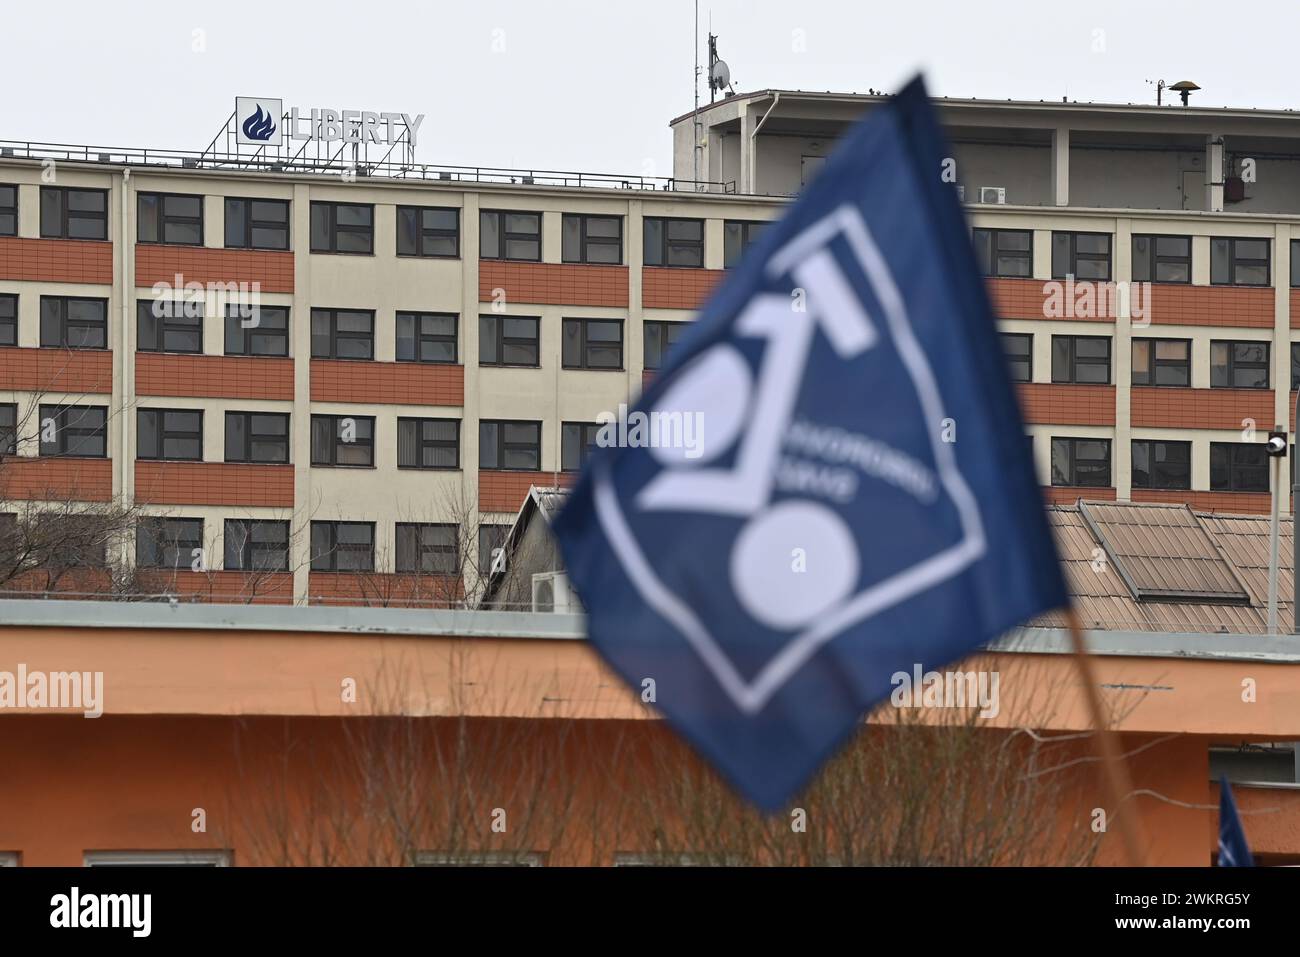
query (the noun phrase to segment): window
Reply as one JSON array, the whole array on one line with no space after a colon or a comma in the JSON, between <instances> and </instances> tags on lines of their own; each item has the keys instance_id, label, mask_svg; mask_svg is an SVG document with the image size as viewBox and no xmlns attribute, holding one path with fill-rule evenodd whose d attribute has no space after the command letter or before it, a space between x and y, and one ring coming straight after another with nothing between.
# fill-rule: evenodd
<instances>
[{"instance_id":1,"label":"window","mask_svg":"<svg viewBox=\"0 0 1300 957\"><path fill-rule=\"evenodd\" d=\"M311 251L317 253L373 254L373 206L369 205L316 202L312 202L310 207L311 229Z\"/></svg>"},{"instance_id":2,"label":"window","mask_svg":"<svg viewBox=\"0 0 1300 957\"><path fill-rule=\"evenodd\" d=\"M202 461L202 432L203 410L140 409L138 413L137 444L137 459L149 460Z\"/></svg>"},{"instance_id":3,"label":"window","mask_svg":"<svg viewBox=\"0 0 1300 957\"><path fill-rule=\"evenodd\" d=\"M0 185L0 236L17 236L18 205L18 187L14 185Z\"/></svg>"},{"instance_id":4,"label":"window","mask_svg":"<svg viewBox=\"0 0 1300 957\"><path fill-rule=\"evenodd\" d=\"M1210 488L1217 491L1238 491L1269 492L1268 457L1264 443L1236 443L1210 442Z\"/></svg>"},{"instance_id":5,"label":"window","mask_svg":"<svg viewBox=\"0 0 1300 957\"><path fill-rule=\"evenodd\" d=\"M1300 386L1300 343L1292 343L1290 347L1291 359L1291 370L1290 389L1295 392Z\"/></svg>"},{"instance_id":6,"label":"window","mask_svg":"<svg viewBox=\"0 0 1300 957\"><path fill-rule=\"evenodd\" d=\"M563 324L562 364L565 368L607 370L618 370L622 368L622 333L623 325L621 320L579 319L565 318Z\"/></svg>"},{"instance_id":7,"label":"window","mask_svg":"<svg viewBox=\"0 0 1300 957\"><path fill-rule=\"evenodd\" d=\"M597 216L573 214L564 214L562 221L562 260L569 263L622 264L622 218L615 216Z\"/></svg>"},{"instance_id":8,"label":"window","mask_svg":"<svg viewBox=\"0 0 1300 957\"><path fill-rule=\"evenodd\" d=\"M40 423L40 439L39 454L43 456L74 456L103 458L107 455L106 431L107 407L41 405L39 409Z\"/></svg>"},{"instance_id":9,"label":"window","mask_svg":"<svg viewBox=\"0 0 1300 957\"><path fill-rule=\"evenodd\" d=\"M14 294L0 294L0 346L17 346L17 326L18 296Z\"/></svg>"},{"instance_id":10,"label":"window","mask_svg":"<svg viewBox=\"0 0 1300 957\"><path fill-rule=\"evenodd\" d=\"M457 316L453 314L398 311L396 315L396 339L395 356L398 361L453 364L457 362Z\"/></svg>"},{"instance_id":11,"label":"window","mask_svg":"<svg viewBox=\"0 0 1300 957\"><path fill-rule=\"evenodd\" d=\"M1057 336L1052 336L1052 379L1053 383L1108 384L1110 380L1110 341L1109 337Z\"/></svg>"},{"instance_id":12,"label":"window","mask_svg":"<svg viewBox=\"0 0 1300 957\"><path fill-rule=\"evenodd\" d=\"M1292 240L1290 247L1290 283L1292 287L1300 287L1300 240Z\"/></svg>"},{"instance_id":13,"label":"window","mask_svg":"<svg viewBox=\"0 0 1300 957\"><path fill-rule=\"evenodd\" d=\"M534 367L539 366L539 319L530 317L492 316L480 316L480 346L479 365L519 366Z\"/></svg>"},{"instance_id":14,"label":"window","mask_svg":"<svg viewBox=\"0 0 1300 957\"><path fill-rule=\"evenodd\" d=\"M106 241L108 237L107 224L108 191L104 190L46 186L42 186L40 197L40 234L42 238L53 238Z\"/></svg>"},{"instance_id":15,"label":"window","mask_svg":"<svg viewBox=\"0 0 1300 957\"><path fill-rule=\"evenodd\" d=\"M289 353L289 308L282 306L266 306L254 307L238 304L229 304L225 319L225 337L224 350L227 355L288 357Z\"/></svg>"},{"instance_id":16,"label":"window","mask_svg":"<svg viewBox=\"0 0 1300 957\"><path fill-rule=\"evenodd\" d=\"M1191 443L1181 441L1135 440L1131 442L1132 465L1132 484L1133 488L1186 490L1191 488L1190 471Z\"/></svg>"},{"instance_id":17,"label":"window","mask_svg":"<svg viewBox=\"0 0 1300 957\"><path fill-rule=\"evenodd\" d=\"M478 569L481 576L489 573L497 556L503 548L510 530L510 525L496 525L480 524L478 530Z\"/></svg>"},{"instance_id":18,"label":"window","mask_svg":"<svg viewBox=\"0 0 1300 957\"><path fill-rule=\"evenodd\" d=\"M644 369L649 370L656 370L662 367L669 349L676 343L689 326L686 322L645 321L644 326Z\"/></svg>"},{"instance_id":19,"label":"window","mask_svg":"<svg viewBox=\"0 0 1300 957\"><path fill-rule=\"evenodd\" d=\"M141 567L181 569L192 567L195 558L201 555L204 545L204 524L201 518L151 518L143 518L137 526L136 547L136 564Z\"/></svg>"},{"instance_id":20,"label":"window","mask_svg":"<svg viewBox=\"0 0 1300 957\"><path fill-rule=\"evenodd\" d=\"M225 201L225 247L230 248L273 250L289 250L289 217L290 205L287 200L269 199L235 198L227 197Z\"/></svg>"},{"instance_id":21,"label":"window","mask_svg":"<svg viewBox=\"0 0 1300 957\"><path fill-rule=\"evenodd\" d=\"M1012 381L1017 382L1030 382L1032 378L1032 334L1002 333L1001 338L1002 343Z\"/></svg>"},{"instance_id":22,"label":"window","mask_svg":"<svg viewBox=\"0 0 1300 957\"><path fill-rule=\"evenodd\" d=\"M644 264L650 266L704 268L704 220L697 219L646 217L643 221L644 247Z\"/></svg>"},{"instance_id":23,"label":"window","mask_svg":"<svg viewBox=\"0 0 1300 957\"><path fill-rule=\"evenodd\" d=\"M1270 285L1270 270L1269 257L1270 241L1266 239L1211 238L1211 284L1259 286Z\"/></svg>"},{"instance_id":24,"label":"window","mask_svg":"<svg viewBox=\"0 0 1300 957\"><path fill-rule=\"evenodd\" d=\"M1211 387L1232 388L1254 388L1265 389L1269 387L1269 343L1264 341L1212 341L1210 350L1211 360Z\"/></svg>"},{"instance_id":25,"label":"window","mask_svg":"<svg viewBox=\"0 0 1300 957\"><path fill-rule=\"evenodd\" d=\"M402 256L453 258L459 256L459 208L397 206L397 255Z\"/></svg>"},{"instance_id":26,"label":"window","mask_svg":"<svg viewBox=\"0 0 1300 957\"><path fill-rule=\"evenodd\" d=\"M398 417L398 467L424 469L459 469L459 447L460 419L414 418Z\"/></svg>"},{"instance_id":27,"label":"window","mask_svg":"<svg viewBox=\"0 0 1300 957\"><path fill-rule=\"evenodd\" d=\"M316 466L343 467L372 467L374 463L374 417L333 415L311 415L311 465Z\"/></svg>"},{"instance_id":28,"label":"window","mask_svg":"<svg viewBox=\"0 0 1300 957\"><path fill-rule=\"evenodd\" d=\"M1144 282L1191 283L1191 237L1185 236L1133 235L1132 240L1132 280Z\"/></svg>"},{"instance_id":29,"label":"window","mask_svg":"<svg viewBox=\"0 0 1300 957\"><path fill-rule=\"evenodd\" d=\"M271 463L276 464L289 462L289 415L285 413L227 412L225 418L225 461L235 463Z\"/></svg>"},{"instance_id":30,"label":"window","mask_svg":"<svg viewBox=\"0 0 1300 957\"><path fill-rule=\"evenodd\" d=\"M977 228L972 233L977 261L982 275L989 277L1032 278L1032 248L1033 232L1028 230L985 229Z\"/></svg>"},{"instance_id":31,"label":"window","mask_svg":"<svg viewBox=\"0 0 1300 957\"><path fill-rule=\"evenodd\" d=\"M311 571L374 571L374 523L357 522L311 521L311 546L310 567Z\"/></svg>"},{"instance_id":32,"label":"window","mask_svg":"<svg viewBox=\"0 0 1300 957\"><path fill-rule=\"evenodd\" d=\"M1165 386L1190 387L1191 339L1170 339L1136 338L1132 340L1132 386Z\"/></svg>"},{"instance_id":33,"label":"window","mask_svg":"<svg viewBox=\"0 0 1300 957\"><path fill-rule=\"evenodd\" d=\"M137 199L138 239L139 243L157 243L201 246L203 242L203 195L193 195L150 193L139 193Z\"/></svg>"},{"instance_id":34,"label":"window","mask_svg":"<svg viewBox=\"0 0 1300 957\"><path fill-rule=\"evenodd\" d=\"M756 240L761 232L768 224L762 221L724 221L724 268L732 268L738 264L745 251L752 242Z\"/></svg>"},{"instance_id":35,"label":"window","mask_svg":"<svg viewBox=\"0 0 1300 957\"><path fill-rule=\"evenodd\" d=\"M485 469L540 470L541 423L533 421L499 421L485 420L480 422L479 467Z\"/></svg>"},{"instance_id":36,"label":"window","mask_svg":"<svg viewBox=\"0 0 1300 957\"><path fill-rule=\"evenodd\" d=\"M396 543L395 570L400 573L457 574L459 570L458 551L458 527L454 524L434 524L396 523Z\"/></svg>"},{"instance_id":37,"label":"window","mask_svg":"<svg viewBox=\"0 0 1300 957\"><path fill-rule=\"evenodd\" d=\"M42 347L58 347L72 349L107 349L107 299L42 296L40 300L40 341Z\"/></svg>"},{"instance_id":38,"label":"window","mask_svg":"<svg viewBox=\"0 0 1300 957\"><path fill-rule=\"evenodd\" d=\"M1051 473L1053 486L1105 487L1111 486L1111 440L1052 437L1051 442Z\"/></svg>"},{"instance_id":39,"label":"window","mask_svg":"<svg viewBox=\"0 0 1300 957\"><path fill-rule=\"evenodd\" d=\"M485 210L480 213L480 258L498 260L541 261L541 235L542 213L528 212Z\"/></svg>"},{"instance_id":40,"label":"window","mask_svg":"<svg viewBox=\"0 0 1300 957\"><path fill-rule=\"evenodd\" d=\"M158 850L156 851L119 851L87 852L84 856L84 866L180 866L203 867L230 867L230 853L225 851L181 850Z\"/></svg>"},{"instance_id":41,"label":"window","mask_svg":"<svg viewBox=\"0 0 1300 957\"><path fill-rule=\"evenodd\" d=\"M602 425L598 423L585 423L563 422L562 426L561 467L563 471L578 471L583 467L596 443Z\"/></svg>"},{"instance_id":42,"label":"window","mask_svg":"<svg viewBox=\"0 0 1300 957\"><path fill-rule=\"evenodd\" d=\"M17 428L17 403L0 403L0 456L7 455L12 455L16 453Z\"/></svg>"},{"instance_id":43,"label":"window","mask_svg":"<svg viewBox=\"0 0 1300 957\"><path fill-rule=\"evenodd\" d=\"M109 528L105 518L94 515L78 515L57 510L28 516L27 523L31 526L30 541L44 544L40 550L44 563L56 568L66 568L82 566L102 567L106 564Z\"/></svg>"},{"instance_id":44,"label":"window","mask_svg":"<svg viewBox=\"0 0 1300 957\"><path fill-rule=\"evenodd\" d=\"M311 312L311 326L312 358L367 360L373 359L374 337L374 312L365 310L321 309L313 308Z\"/></svg>"},{"instance_id":45,"label":"window","mask_svg":"<svg viewBox=\"0 0 1300 957\"><path fill-rule=\"evenodd\" d=\"M289 567L289 525L287 521L268 520L226 519L224 525L224 569L248 571L287 571Z\"/></svg>"},{"instance_id":46,"label":"window","mask_svg":"<svg viewBox=\"0 0 1300 957\"><path fill-rule=\"evenodd\" d=\"M1108 281L1111 276L1111 238L1109 234L1094 233L1052 232L1052 269L1054 278L1063 279L1071 276L1080 280L1091 280Z\"/></svg>"},{"instance_id":47,"label":"window","mask_svg":"<svg viewBox=\"0 0 1300 957\"><path fill-rule=\"evenodd\" d=\"M191 304L176 302L170 300L150 300L137 302L137 351L153 352L188 353L197 354L202 353L202 315L199 309L191 308Z\"/></svg>"}]
</instances>

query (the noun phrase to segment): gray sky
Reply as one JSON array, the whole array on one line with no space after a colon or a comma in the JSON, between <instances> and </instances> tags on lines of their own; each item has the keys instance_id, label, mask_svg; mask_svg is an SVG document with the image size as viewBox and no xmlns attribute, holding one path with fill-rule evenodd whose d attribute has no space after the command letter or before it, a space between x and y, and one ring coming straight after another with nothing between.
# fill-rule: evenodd
<instances>
[{"instance_id":1,"label":"gray sky","mask_svg":"<svg viewBox=\"0 0 1300 957\"><path fill-rule=\"evenodd\" d=\"M6 83L0 89L0 138L114 146L202 150L229 114L236 94L281 97L289 105L426 113L417 156L423 162L670 175L669 119L692 108L693 4L688 0L657 0L649 3L516 0L457 2L218 2L65 0L57 3L10 3L4 13ZM710 15L738 92L768 87L845 91L895 88L919 68L937 95L1154 102L1148 79L1193 80L1203 87L1194 104L1286 108L1300 106L1293 64L1300 10L1293 0L1250 0L1246 3L1034 0L895 2L876 0L714 0L700 5L701 49Z\"/></svg>"}]
</instances>

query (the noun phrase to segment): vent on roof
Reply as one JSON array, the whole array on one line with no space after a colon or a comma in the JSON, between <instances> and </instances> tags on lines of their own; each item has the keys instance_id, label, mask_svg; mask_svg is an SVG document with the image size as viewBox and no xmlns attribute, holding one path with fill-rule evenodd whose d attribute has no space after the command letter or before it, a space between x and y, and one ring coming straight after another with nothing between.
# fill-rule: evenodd
<instances>
[{"instance_id":1,"label":"vent on roof","mask_svg":"<svg viewBox=\"0 0 1300 957\"><path fill-rule=\"evenodd\" d=\"M1233 604L1250 604L1250 597L1238 573L1224 557L1199 519L1184 504L1157 507L1147 504L1137 507L1119 504L1080 502L1079 509L1081 515L1133 597L1140 601Z\"/></svg>"}]
</instances>

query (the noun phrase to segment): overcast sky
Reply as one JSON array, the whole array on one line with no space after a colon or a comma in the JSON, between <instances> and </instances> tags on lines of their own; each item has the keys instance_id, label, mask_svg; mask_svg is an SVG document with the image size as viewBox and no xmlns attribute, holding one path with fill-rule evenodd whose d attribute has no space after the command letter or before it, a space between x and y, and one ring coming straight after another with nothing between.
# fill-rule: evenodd
<instances>
[{"instance_id":1,"label":"overcast sky","mask_svg":"<svg viewBox=\"0 0 1300 957\"><path fill-rule=\"evenodd\" d=\"M669 118L691 110L693 99L693 2L686 0L580 2L576 0L474 0L470 2L223 2L64 0L58 3L8 3L4 13L4 82L0 86L0 139L202 150L229 114L236 94L279 97L290 105L426 113L417 155L422 162L670 175ZM1294 65L1300 15L1294 0L1249 0L1244 3L1028 0L909 2L873 0L714 0L700 5L700 54L710 16L738 92L770 87L843 91L896 88L917 69L924 70L934 94L999 98L1154 102L1148 79L1193 80L1204 88L1194 104L1300 108Z\"/></svg>"}]
</instances>

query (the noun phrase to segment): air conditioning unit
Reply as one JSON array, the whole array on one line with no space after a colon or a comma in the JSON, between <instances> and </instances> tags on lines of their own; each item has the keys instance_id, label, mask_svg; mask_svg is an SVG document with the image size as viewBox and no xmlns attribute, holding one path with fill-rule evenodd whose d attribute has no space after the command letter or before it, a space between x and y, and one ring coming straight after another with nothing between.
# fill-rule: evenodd
<instances>
[{"instance_id":1,"label":"air conditioning unit","mask_svg":"<svg viewBox=\"0 0 1300 957\"><path fill-rule=\"evenodd\" d=\"M578 613L581 607L568 582L567 574L562 571L551 571L532 575L532 611L542 613Z\"/></svg>"},{"instance_id":2,"label":"air conditioning unit","mask_svg":"<svg viewBox=\"0 0 1300 957\"><path fill-rule=\"evenodd\" d=\"M1006 203L1006 189L1002 187L994 187L984 186L980 188L980 203L1002 205Z\"/></svg>"},{"instance_id":3,"label":"air conditioning unit","mask_svg":"<svg viewBox=\"0 0 1300 957\"><path fill-rule=\"evenodd\" d=\"M957 185L956 188L959 202L965 202L965 191L963 185Z\"/></svg>"}]
</instances>

